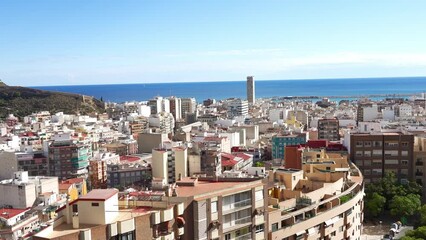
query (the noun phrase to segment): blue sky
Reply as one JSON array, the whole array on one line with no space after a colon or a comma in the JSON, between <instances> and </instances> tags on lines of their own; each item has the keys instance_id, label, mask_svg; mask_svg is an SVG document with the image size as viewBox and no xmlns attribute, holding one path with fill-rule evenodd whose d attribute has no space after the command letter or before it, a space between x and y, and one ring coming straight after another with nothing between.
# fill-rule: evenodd
<instances>
[{"instance_id":1,"label":"blue sky","mask_svg":"<svg viewBox=\"0 0 426 240\"><path fill-rule=\"evenodd\" d=\"M0 5L0 79L10 85L34 86L53 85L169 82L180 81L227 81L244 80L247 75L254 75L257 80L358 77L426 76L426 1L420 0L292 0L257 0L168 0L137 1L89 0L74 1L68 0L35 1L1 0Z\"/></svg>"}]
</instances>

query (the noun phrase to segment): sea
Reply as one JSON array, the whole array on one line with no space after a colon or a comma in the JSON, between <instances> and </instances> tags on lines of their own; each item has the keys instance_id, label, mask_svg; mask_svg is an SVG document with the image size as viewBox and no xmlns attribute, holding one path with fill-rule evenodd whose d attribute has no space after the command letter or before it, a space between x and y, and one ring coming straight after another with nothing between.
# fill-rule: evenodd
<instances>
[{"instance_id":1,"label":"sea","mask_svg":"<svg viewBox=\"0 0 426 240\"><path fill-rule=\"evenodd\" d=\"M426 77L396 77L392 78L350 78L334 79L280 80L255 80L255 94L256 98L284 97L304 97L309 96L310 100L324 97L328 97L332 100L349 99L355 99L363 97L369 97L377 99L386 97L382 95L398 97L404 96L407 97L416 94L420 94L426 91ZM92 85L42 86L34 86L34 88L53 91L75 93L91 96L108 102L145 101L157 96L174 96L184 98L189 97L193 97L199 102L208 99L214 99L218 100L230 98L246 98L246 81L218 81L216 82L190 82L156 83L118 84Z\"/></svg>"}]
</instances>

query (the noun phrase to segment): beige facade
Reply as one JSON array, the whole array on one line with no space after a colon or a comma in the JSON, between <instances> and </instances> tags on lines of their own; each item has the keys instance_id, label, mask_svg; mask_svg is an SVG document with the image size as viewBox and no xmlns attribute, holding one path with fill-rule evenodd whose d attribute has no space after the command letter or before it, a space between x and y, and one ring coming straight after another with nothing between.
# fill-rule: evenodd
<instances>
[{"instance_id":1,"label":"beige facade","mask_svg":"<svg viewBox=\"0 0 426 240\"><path fill-rule=\"evenodd\" d=\"M303 170L285 169L279 169L269 176L269 182L275 182L275 186L269 188L268 227L268 239L359 239L361 234L363 215L363 177L355 165L348 163L346 157L323 153L318 157L304 163Z\"/></svg>"},{"instance_id":2,"label":"beige facade","mask_svg":"<svg viewBox=\"0 0 426 240\"><path fill-rule=\"evenodd\" d=\"M188 161L187 148L181 147L175 147L171 149L152 149L152 164L151 162L152 169L152 177L157 178L166 179L166 182L170 183L174 183L179 178L188 176Z\"/></svg>"}]
</instances>

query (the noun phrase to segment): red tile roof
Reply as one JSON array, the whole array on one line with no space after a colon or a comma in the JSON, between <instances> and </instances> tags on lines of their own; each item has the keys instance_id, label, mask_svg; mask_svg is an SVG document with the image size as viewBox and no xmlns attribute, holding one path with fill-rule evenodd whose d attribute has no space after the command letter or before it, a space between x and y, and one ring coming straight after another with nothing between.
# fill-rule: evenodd
<instances>
[{"instance_id":1,"label":"red tile roof","mask_svg":"<svg viewBox=\"0 0 426 240\"><path fill-rule=\"evenodd\" d=\"M239 153L234 154L235 156L241 158L245 161L251 159L252 157L252 156L241 152L237 152Z\"/></svg>"},{"instance_id":2,"label":"red tile roof","mask_svg":"<svg viewBox=\"0 0 426 240\"><path fill-rule=\"evenodd\" d=\"M125 161L132 162L140 160L142 158L135 156L120 156L120 161Z\"/></svg>"},{"instance_id":3,"label":"red tile roof","mask_svg":"<svg viewBox=\"0 0 426 240\"><path fill-rule=\"evenodd\" d=\"M28 208L26 209L19 209L1 208L0 211L0 217L5 219L9 219L14 217L29 210Z\"/></svg>"},{"instance_id":4,"label":"red tile roof","mask_svg":"<svg viewBox=\"0 0 426 240\"><path fill-rule=\"evenodd\" d=\"M72 179L68 179L61 182L61 184L70 184L79 183L83 183L84 179L85 178L70 178Z\"/></svg>"}]
</instances>

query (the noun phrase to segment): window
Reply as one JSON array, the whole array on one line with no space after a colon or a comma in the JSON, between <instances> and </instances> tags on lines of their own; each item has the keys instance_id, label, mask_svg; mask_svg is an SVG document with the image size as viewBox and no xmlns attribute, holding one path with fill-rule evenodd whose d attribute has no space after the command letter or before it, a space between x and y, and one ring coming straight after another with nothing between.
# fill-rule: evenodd
<instances>
[{"instance_id":1,"label":"window","mask_svg":"<svg viewBox=\"0 0 426 240\"><path fill-rule=\"evenodd\" d=\"M373 150L372 155L375 156L381 156L382 154L382 150L379 150L375 149L377 150Z\"/></svg>"},{"instance_id":2,"label":"window","mask_svg":"<svg viewBox=\"0 0 426 240\"><path fill-rule=\"evenodd\" d=\"M255 193L255 201L259 201L264 199L263 194L263 190L257 190Z\"/></svg>"},{"instance_id":3,"label":"window","mask_svg":"<svg viewBox=\"0 0 426 240\"><path fill-rule=\"evenodd\" d=\"M256 225L255 232L255 233L259 233L264 231L264 224L262 224L257 226Z\"/></svg>"},{"instance_id":4,"label":"window","mask_svg":"<svg viewBox=\"0 0 426 240\"><path fill-rule=\"evenodd\" d=\"M399 145L399 143L397 142L385 142L385 146L390 147L398 147Z\"/></svg>"},{"instance_id":5,"label":"window","mask_svg":"<svg viewBox=\"0 0 426 240\"><path fill-rule=\"evenodd\" d=\"M216 213L217 211L217 201L212 201L211 204L211 211L212 213Z\"/></svg>"},{"instance_id":6,"label":"window","mask_svg":"<svg viewBox=\"0 0 426 240\"><path fill-rule=\"evenodd\" d=\"M359 157L363 156L363 151L357 151L356 150L355 155Z\"/></svg>"},{"instance_id":7,"label":"window","mask_svg":"<svg viewBox=\"0 0 426 240\"><path fill-rule=\"evenodd\" d=\"M398 156L398 150L385 150L385 156Z\"/></svg>"},{"instance_id":8,"label":"window","mask_svg":"<svg viewBox=\"0 0 426 240\"><path fill-rule=\"evenodd\" d=\"M93 207L98 207L99 205L100 204L96 202L92 202L91 205Z\"/></svg>"},{"instance_id":9,"label":"window","mask_svg":"<svg viewBox=\"0 0 426 240\"><path fill-rule=\"evenodd\" d=\"M408 156L408 151L401 151L401 156Z\"/></svg>"},{"instance_id":10,"label":"window","mask_svg":"<svg viewBox=\"0 0 426 240\"><path fill-rule=\"evenodd\" d=\"M408 160L401 160L401 164L404 165L408 165Z\"/></svg>"},{"instance_id":11,"label":"window","mask_svg":"<svg viewBox=\"0 0 426 240\"><path fill-rule=\"evenodd\" d=\"M386 159L385 162L386 165L390 165L394 164L395 165L399 164L398 160L390 159Z\"/></svg>"},{"instance_id":12,"label":"window","mask_svg":"<svg viewBox=\"0 0 426 240\"><path fill-rule=\"evenodd\" d=\"M278 223L273 223L271 227L273 233L274 232L278 230Z\"/></svg>"},{"instance_id":13,"label":"window","mask_svg":"<svg viewBox=\"0 0 426 240\"><path fill-rule=\"evenodd\" d=\"M357 147L362 147L363 146L363 142L361 141L357 141L356 144Z\"/></svg>"},{"instance_id":14,"label":"window","mask_svg":"<svg viewBox=\"0 0 426 240\"><path fill-rule=\"evenodd\" d=\"M408 142L402 142L401 145L403 147L408 147Z\"/></svg>"}]
</instances>

